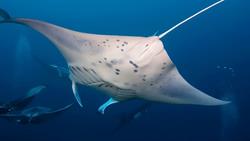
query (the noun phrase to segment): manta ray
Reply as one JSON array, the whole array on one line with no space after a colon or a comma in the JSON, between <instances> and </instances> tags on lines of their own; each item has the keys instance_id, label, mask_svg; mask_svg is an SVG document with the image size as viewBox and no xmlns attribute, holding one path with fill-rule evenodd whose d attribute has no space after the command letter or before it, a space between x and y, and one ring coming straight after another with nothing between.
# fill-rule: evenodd
<instances>
[{"instance_id":1,"label":"manta ray","mask_svg":"<svg viewBox=\"0 0 250 141\"><path fill-rule=\"evenodd\" d=\"M148 102L146 102L144 103L138 107L129 112L122 115L118 120L118 125L115 127L114 132L117 132L118 131L129 124L135 120L139 118L147 112L148 112L148 111L152 105L154 103Z\"/></svg>"},{"instance_id":2,"label":"manta ray","mask_svg":"<svg viewBox=\"0 0 250 141\"><path fill-rule=\"evenodd\" d=\"M83 85L98 89L108 95L111 98L97 109L102 113L110 105L119 102L137 98L150 101L177 104L184 104L205 105L209 106L218 105L223 105L230 102L220 100L208 95L189 84L181 75L168 54L161 39L166 35L186 22L213 7L223 2L225 0L220 0L184 20L158 36L154 35L149 37L135 36L101 35L78 32L42 21L38 20L22 18L12 18L8 13L3 10L0 10L0 14L3 20L0 23L13 23L25 25L39 32L50 40L54 44L64 57L68 66L69 73L69 77L72 82L72 88L74 96L81 107L83 106L82 101L77 90L77 85Z\"/></svg>"},{"instance_id":3,"label":"manta ray","mask_svg":"<svg viewBox=\"0 0 250 141\"><path fill-rule=\"evenodd\" d=\"M42 90L46 88L45 86L41 85L39 86L37 86L29 90L25 96L21 98L5 103L0 105L0 115L8 113L15 111L18 111L23 109L32 102L36 95L40 93Z\"/></svg>"},{"instance_id":4,"label":"manta ray","mask_svg":"<svg viewBox=\"0 0 250 141\"><path fill-rule=\"evenodd\" d=\"M51 108L36 106L38 107L33 107L26 109L19 113L13 114L6 114L0 115L0 118L4 118L8 120L13 121L19 124L31 124L40 123L48 120L57 116L63 112L67 110L72 107L73 104L70 104L64 107L59 109L53 110Z\"/></svg>"}]
</instances>

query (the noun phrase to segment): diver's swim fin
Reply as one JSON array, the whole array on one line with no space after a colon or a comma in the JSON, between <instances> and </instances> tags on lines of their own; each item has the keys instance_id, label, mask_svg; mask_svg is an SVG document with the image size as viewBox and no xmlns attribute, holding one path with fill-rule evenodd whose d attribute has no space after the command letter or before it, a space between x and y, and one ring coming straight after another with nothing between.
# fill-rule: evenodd
<instances>
[{"instance_id":1,"label":"diver's swim fin","mask_svg":"<svg viewBox=\"0 0 250 141\"><path fill-rule=\"evenodd\" d=\"M110 98L110 99L98 108L98 111L103 114L104 114L106 108L113 104L120 102L116 100L115 100L112 98Z\"/></svg>"},{"instance_id":2,"label":"diver's swim fin","mask_svg":"<svg viewBox=\"0 0 250 141\"><path fill-rule=\"evenodd\" d=\"M72 82L72 87L73 93L78 103L82 108L83 106L83 105L80 97L77 89L76 83L73 81Z\"/></svg>"}]
</instances>

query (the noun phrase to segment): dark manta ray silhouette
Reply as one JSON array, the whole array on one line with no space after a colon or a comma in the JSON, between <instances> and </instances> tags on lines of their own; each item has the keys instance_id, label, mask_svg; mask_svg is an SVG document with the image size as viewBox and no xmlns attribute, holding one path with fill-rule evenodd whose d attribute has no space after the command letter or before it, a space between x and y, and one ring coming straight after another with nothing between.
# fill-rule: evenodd
<instances>
[{"instance_id":1,"label":"dark manta ray silhouette","mask_svg":"<svg viewBox=\"0 0 250 141\"><path fill-rule=\"evenodd\" d=\"M55 110L49 109L51 108L43 107L35 107L29 108L25 110L24 109L21 113L15 114L8 114L0 115L1 118L4 118L10 121L13 121L19 124L31 124L40 123L48 120L56 116L70 108L73 104L70 104L62 108Z\"/></svg>"},{"instance_id":2,"label":"dark manta ray silhouette","mask_svg":"<svg viewBox=\"0 0 250 141\"><path fill-rule=\"evenodd\" d=\"M24 109L25 107L31 103L35 96L41 92L45 87L46 86L38 86L36 87L35 87L29 90L27 94L23 97L9 102L4 104L0 105L0 115L3 114Z\"/></svg>"},{"instance_id":3,"label":"dark manta ray silhouette","mask_svg":"<svg viewBox=\"0 0 250 141\"><path fill-rule=\"evenodd\" d=\"M116 132L129 124L134 120L138 119L139 118L145 113L147 112L150 107L151 107L153 103L149 102L146 102L144 103L132 111L121 116L118 120L118 125L115 127L114 132Z\"/></svg>"},{"instance_id":4,"label":"dark manta ray silhouette","mask_svg":"<svg viewBox=\"0 0 250 141\"><path fill-rule=\"evenodd\" d=\"M211 8L223 2L225 0L219 0L219 1L207 7L179 23L158 36L145 37L131 36L103 35L84 33L71 30L45 22L37 20L21 18L13 18L6 12L0 9L0 15L3 19L0 23L13 23L25 25L39 32L49 39L57 47L64 57L67 63L70 72L69 77L72 82L72 88L74 96L81 107L83 106L81 99L77 90L77 84L95 88L110 96L109 100L99 107L98 112L99 110L102 114L108 106L115 103L132 99L144 99L150 101L177 104L188 104L212 106L228 104L230 102L220 100L208 95L189 84L181 75L168 54L161 39L178 27Z\"/></svg>"}]
</instances>

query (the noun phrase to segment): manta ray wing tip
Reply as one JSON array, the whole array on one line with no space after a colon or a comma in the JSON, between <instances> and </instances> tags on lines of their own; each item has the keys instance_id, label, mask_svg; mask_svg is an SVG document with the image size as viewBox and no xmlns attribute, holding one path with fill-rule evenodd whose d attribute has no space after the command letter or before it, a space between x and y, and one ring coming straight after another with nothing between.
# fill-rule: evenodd
<instances>
[{"instance_id":1,"label":"manta ray wing tip","mask_svg":"<svg viewBox=\"0 0 250 141\"><path fill-rule=\"evenodd\" d=\"M226 105L231 103L231 101L226 101L220 100L219 104L217 105Z\"/></svg>"},{"instance_id":2,"label":"manta ray wing tip","mask_svg":"<svg viewBox=\"0 0 250 141\"><path fill-rule=\"evenodd\" d=\"M226 101L214 98L211 98L209 102L208 100L206 104L205 102L204 105L211 106L221 106L219 105L223 106L221 105L226 105L231 103L231 101Z\"/></svg>"}]
</instances>

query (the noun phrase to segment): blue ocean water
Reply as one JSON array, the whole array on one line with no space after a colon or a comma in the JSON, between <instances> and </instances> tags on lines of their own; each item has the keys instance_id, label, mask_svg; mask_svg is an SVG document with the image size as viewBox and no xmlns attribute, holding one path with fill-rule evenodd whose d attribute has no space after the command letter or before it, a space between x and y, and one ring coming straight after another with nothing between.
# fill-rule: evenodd
<instances>
[{"instance_id":1,"label":"blue ocean water","mask_svg":"<svg viewBox=\"0 0 250 141\"><path fill-rule=\"evenodd\" d=\"M41 141L59 140L63 141L74 140L94 141L117 140L125 141L130 140L152 140L163 141L167 140L180 141L186 140L191 141L250 141L249 129L250 123L249 103L250 71L250 14L250 0L225 0L225 2L188 22L163 38L165 48L180 72L191 84L214 97L231 100L232 104L226 106L210 107L183 105L174 105L158 103L154 103L137 118L120 126L119 121L139 107L145 102L139 100L124 102L111 106L103 116L96 109L109 98L89 88L81 87L80 92L85 107L81 108L76 104L69 110L59 116L41 124L27 125L20 125L0 118L0 141L32 140ZM5 9L14 17L22 17L42 20L71 29L83 32L102 34L141 36L150 36L157 32L161 33L189 16L215 2L215 0L194 0L190 1L180 0L128 0L124 1L110 0L103 1L93 0L74 0L70 1L62 0L46 0L40 1L28 0L24 1L10 0L1 0L0 8ZM54 108L59 108L75 101L72 93L70 81L59 77L35 60L34 55L46 64L55 64L61 66L66 66L64 60L52 43L38 33L29 28L20 25L8 24L0 24L0 67L0 101L5 102L22 96L31 88L42 84L47 86L46 90L36 97L32 104Z\"/></svg>"}]
</instances>

